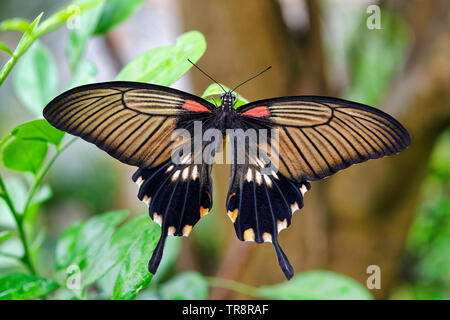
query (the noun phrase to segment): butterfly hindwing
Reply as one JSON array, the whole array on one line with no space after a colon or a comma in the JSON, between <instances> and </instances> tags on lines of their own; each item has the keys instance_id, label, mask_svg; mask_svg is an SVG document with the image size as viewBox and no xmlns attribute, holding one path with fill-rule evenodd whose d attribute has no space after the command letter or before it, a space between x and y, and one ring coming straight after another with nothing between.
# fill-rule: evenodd
<instances>
[{"instance_id":1,"label":"butterfly hindwing","mask_svg":"<svg viewBox=\"0 0 450 320\"><path fill-rule=\"evenodd\" d=\"M227 200L227 213L234 225L237 236L241 241L254 241L258 243L266 242L270 242L274 245L280 265L287 278L291 278L293 274L292 268L286 256L282 250L278 242L278 233L290 225L292 214L298 209L303 208L303 195L310 187L309 183L296 183L279 174L263 174L258 166L244 165L238 165L233 167L231 180Z\"/></svg>"},{"instance_id":2,"label":"butterfly hindwing","mask_svg":"<svg viewBox=\"0 0 450 320\"><path fill-rule=\"evenodd\" d=\"M246 151L243 163L239 163L235 155L232 167L227 199L227 214L233 223L238 238L242 241L253 241L258 243L269 242L273 244L281 269L289 280L293 275L293 270L278 241L278 233L290 225L292 214L298 209L303 208L303 194L310 189L310 185L307 181L300 183L289 179L269 166L265 158L258 158L262 155L259 151L255 154ZM231 147L234 155L238 154L238 137L230 137L234 140ZM254 144L260 147L262 142L258 139L255 141L250 138L246 140L246 145Z\"/></svg>"},{"instance_id":3,"label":"butterfly hindwing","mask_svg":"<svg viewBox=\"0 0 450 320\"><path fill-rule=\"evenodd\" d=\"M182 236L188 236L194 226L199 220L203 216L208 213L212 206L212 183L210 174L211 166L202 164L174 164L169 160L159 166L147 169L143 168L138 169L133 176L133 180L140 186L138 198L145 203L149 208L150 217L161 226L161 237L149 263L149 271L155 274L161 260L165 241L167 235Z\"/></svg>"}]
</instances>

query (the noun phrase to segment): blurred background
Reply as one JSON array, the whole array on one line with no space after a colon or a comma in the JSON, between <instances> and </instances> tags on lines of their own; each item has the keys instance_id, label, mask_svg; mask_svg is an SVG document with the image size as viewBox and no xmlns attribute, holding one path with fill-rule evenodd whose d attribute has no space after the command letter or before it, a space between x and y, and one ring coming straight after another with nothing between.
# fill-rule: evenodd
<instances>
[{"instance_id":1,"label":"blurred background","mask_svg":"<svg viewBox=\"0 0 450 320\"><path fill-rule=\"evenodd\" d=\"M378 107L396 117L412 135L412 145L399 155L359 164L320 182L314 182L305 199L305 207L294 216L291 227L280 234L280 241L297 272L320 269L336 271L366 284L368 265L378 265L381 271L381 289L370 290L376 298L403 299L450 299L450 3L445 0L420 1L286 0L209 1L205 0L145 0L130 18L106 34L90 39L83 59L92 63L97 70L96 82L111 80L128 61L153 47L174 44L177 36L188 30L198 30L206 36L207 50L198 64L222 84L233 86L269 65L273 66L271 71L242 87L239 93L250 101L285 95L320 95L341 97ZM58 159L46 180L52 187L54 197L42 207L38 222L45 235L41 248L38 267L45 273L51 261L56 239L71 224L111 209L130 209L133 215L145 214L146 208L137 198L137 188L130 178L135 169L121 164L92 145L79 140ZM226 166L215 166L214 173L214 207L211 214L200 221L188 239L174 240L181 248L171 274L186 270L198 270L206 275L229 279L256 286L278 283L284 280L271 245L239 242L224 209L229 170ZM13 86L16 68L0 88L0 137L19 124L33 118L17 98ZM32 20L43 10L46 16L70 2L58 0L0 0L0 21L14 16ZM56 60L59 73L59 87L61 92L69 80L70 68L65 56L68 28L60 28L41 39ZM200 95L211 81L193 69L172 87ZM214 287L208 296L213 299L249 297ZM13 32L1 32L0 41L14 48L21 35ZM0 256L0 272L20 268L8 259ZM15 222L0 209L0 226L7 227ZM4 64L9 57L1 51L0 64ZM16 181L20 193L22 181Z\"/></svg>"}]
</instances>

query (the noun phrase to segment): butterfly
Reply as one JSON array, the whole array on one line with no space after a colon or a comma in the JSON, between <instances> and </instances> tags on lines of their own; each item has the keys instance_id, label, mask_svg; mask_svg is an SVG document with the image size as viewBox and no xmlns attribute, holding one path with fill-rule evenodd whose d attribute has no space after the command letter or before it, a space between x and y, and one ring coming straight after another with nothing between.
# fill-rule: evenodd
<instances>
[{"instance_id":1,"label":"butterfly","mask_svg":"<svg viewBox=\"0 0 450 320\"><path fill-rule=\"evenodd\" d=\"M234 225L237 237L242 241L269 242L273 244L279 264L287 279L293 277L294 271L278 240L278 233L289 226L294 212L303 207L303 199L312 181L322 179L356 163L398 153L410 145L411 139L406 129L390 115L369 106L336 98L316 96L291 96L255 101L235 108L238 96L231 90L224 90L218 106L202 98L173 88L145 83L116 81L84 85L68 90L55 98L44 108L43 115L53 126L90 142L125 164L138 167L132 178L139 186L138 198L148 206L150 218L161 226L161 236L149 262L149 271L155 274L162 258L165 240L168 235L188 236L195 224L211 210L213 201L212 161L225 137L231 150L231 172L226 203L227 214ZM228 131L267 131L266 138L249 134L240 140L239 136ZM211 138L196 141L196 129L202 138L212 130ZM261 156L268 154L267 150L276 157ZM239 155L242 161L236 161Z\"/></svg>"}]
</instances>

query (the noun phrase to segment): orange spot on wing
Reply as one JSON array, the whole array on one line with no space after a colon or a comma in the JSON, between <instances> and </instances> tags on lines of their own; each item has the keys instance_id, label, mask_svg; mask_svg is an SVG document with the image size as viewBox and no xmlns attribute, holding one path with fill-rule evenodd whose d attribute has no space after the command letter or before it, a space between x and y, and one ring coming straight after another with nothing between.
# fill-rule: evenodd
<instances>
[{"instance_id":1,"label":"orange spot on wing","mask_svg":"<svg viewBox=\"0 0 450 320\"><path fill-rule=\"evenodd\" d=\"M229 209L227 213L230 218L234 224L234 222L235 222L238 215L238 210L237 208L232 211L230 210Z\"/></svg>"},{"instance_id":2,"label":"orange spot on wing","mask_svg":"<svg viewBox=\"0 0 450 320\"><path fill-rule=\"evenodd\" d=\"M266 117L270 116L269 108L266 106L257 106L259 107L255 107L241 114L242 116L261 117Z\"/></svg>"},{"instance_id":3,"label":"orange spot on wing","mask_svg":"<svg viewBox=\"0 0 450 320\"><path fill-rule=\"evenodd\" d=\"M200 208L200 217L202 217L209 212L209 208L204 208L202 205Z\"/></svg>"},{"instance_id":4,"label":"orange spot on wing","mask_svg":"<svg viewBox=\"0 0 450 320\"><path fill-rule=\"evenodd\" d=\"M186 100L186 101L182 106L182 108L188 110L188 111L199 112L211 112L208 108L201 104L195 101L191 100Z\"/></svg>"}]
</instances>

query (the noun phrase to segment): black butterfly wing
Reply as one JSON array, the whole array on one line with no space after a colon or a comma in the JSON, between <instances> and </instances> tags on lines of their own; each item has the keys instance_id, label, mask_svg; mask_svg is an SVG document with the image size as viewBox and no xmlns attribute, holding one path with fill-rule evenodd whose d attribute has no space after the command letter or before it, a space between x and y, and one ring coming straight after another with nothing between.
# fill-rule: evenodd
<instances>
[{"instance_id":1,"label":"black butterfly wing","mask_svg":"<svg viewBox=\"0 0 450 320\"><path fill-rule=\"evenodd\" d=\"M278 158L276 168L267 172L268 162L261 158L251 159L253 155L247 155L246 164L233 164L227 200L227 212L234 224L237 235L240 240L260 242L272 242L275 248L280 266L288 279L292 277L293 270L278 242L278 233L290 225L292 213L303 207L303 196L310 187L309 181L323 178L356 163L400 152L410 144L410 136L400 123L385 113L371 107L339 99L319 97L286 97L282 98L258 101L243 106L237 109L240 118L235 122L239 128L274 129L278 134L277 139L271 138L266 142L248 140L248 144L256 144L258 149L275 153Z\"/></svg>"},{"instance_id":2,"label":"black butterfly wing","mask_svg":"<svg viewBox=\"0 0 450 320\"><path fill-rule=\"evenodd\" d=\"M193 137L194 121L201 121L205 130L209 127L214 115L214 106L201 98L181 91L161 86L132 82L107 82L87 85L71 89L52 100L44 110L44 117L56 128L78 136L94 144L115 158L127 164L140 167L132 178L140 186L138 198L148 204L150 217L161 226L161 237L149 263L149 271L155 273L162 257L166 235L187 236L197 221L208 212L212 205L212 183L210 175L211 166L207 164L194 164L192 152L184 152L186 145L192 150L193 141L174 132L178 129L183 129L189 132L189 137ZM174 162L171 156L178 152L180 161Z\"/></svg>"}]
</instances>

